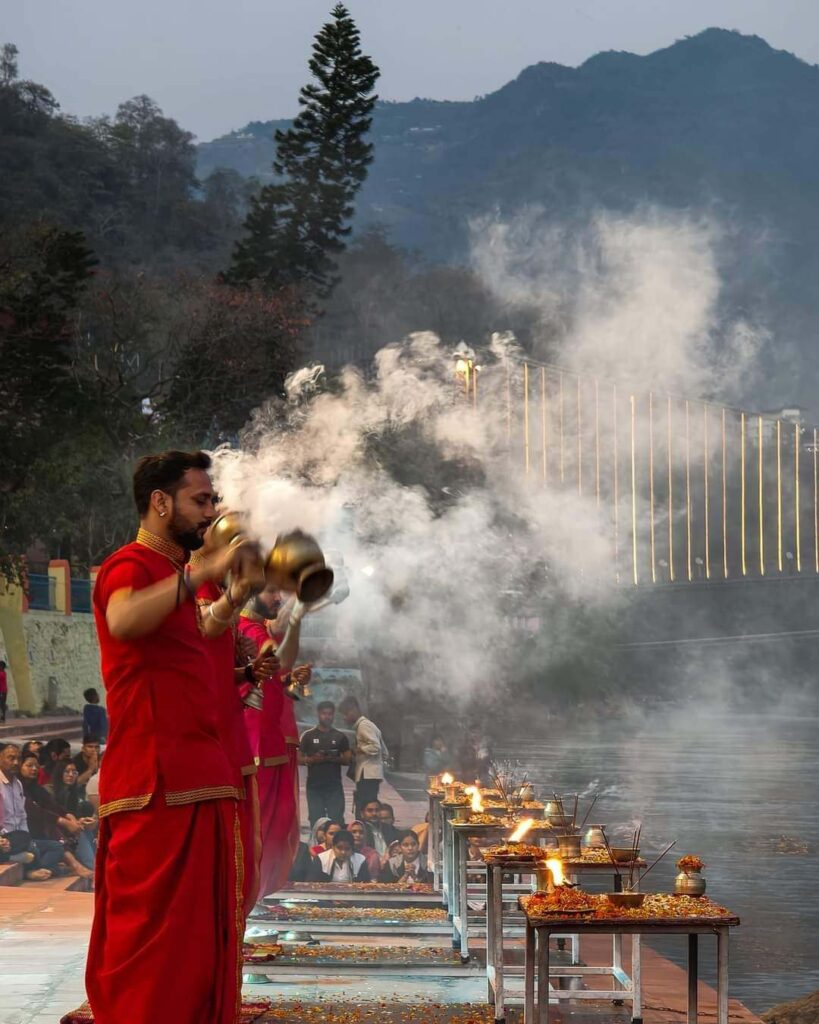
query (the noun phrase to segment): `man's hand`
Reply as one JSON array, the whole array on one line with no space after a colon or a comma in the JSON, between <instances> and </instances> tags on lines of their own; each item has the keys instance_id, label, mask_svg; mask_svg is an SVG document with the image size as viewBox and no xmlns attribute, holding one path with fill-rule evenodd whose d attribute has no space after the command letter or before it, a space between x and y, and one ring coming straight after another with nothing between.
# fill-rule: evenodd
<instances>
[{"instance_id":1,"label":"man's hand","mask_svg":"<svg viewBox=\"0 0 819 1024\"><path fill-rule=\"evenodd\" d=\"M96 826L96 819L92 817L83 817L78 820L84 829L90 829Z\"/></svg>"},{"instance_id":2,"label":"man's hand","mask_svg":"<svg viewBox=\"0 0 819 1024\"><path fill-rule=\"evenodd\" d=\"M280 670L280 662L273 652L273 648L265 648L256 657L252 663L252 669L254 677L257 681L261 681L271 678L274 674Z\"/></svg>"},{"instance_id":3,"label":"man's hand","mask_svg":"<svg viewBox=\"0 0 819 1024\"><path fill-rule=\"evenodd\" d=\"M67 814L60 822L61 826L71 835L75 835L82 831L83 827L79 821L71 814Z\"/></svg>"},{"instance_id":4,"label":"man's hand","mask_svg":"<svg viewBox=\"0 0 819 1024\"><path fill-rule=\"evenodd\" d=\"M291 676L294 682L300 687L306 686L310 681L312 677L312 666L309 664L305 664L294 667L291 671Z\"/></svg>"},{"instance_id":5,"label":"man's hand","mask_svg":"<svg viewBox=\"0 0 819 1024\"><path fill-rule=\"evenodd\" d=\"M241 541L217 551L200 559L190 574L191 583L194 589L198 589L202 582L209 580L222 581L232 569L241 563L248 545L248 541Z\"/></svg>"}]
</instances>

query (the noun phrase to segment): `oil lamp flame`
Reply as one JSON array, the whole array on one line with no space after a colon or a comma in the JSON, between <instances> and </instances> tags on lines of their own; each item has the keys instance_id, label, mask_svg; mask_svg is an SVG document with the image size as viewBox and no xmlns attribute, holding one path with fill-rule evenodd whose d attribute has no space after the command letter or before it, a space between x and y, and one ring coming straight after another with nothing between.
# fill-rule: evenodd
<instances>
[{"instance_id":1,"label":"oil lamp flame","mask_svg":"<svg viewBox=\"0 0 819 1024\"><path fill-rule=\"evenodd\" d=\"M510 842L520 842L532 827L534 823L534 818L528 818L521 821L510 837Z\"/></svg>"},{"instance_id":2,"label":"oil lamp flame","mask_svg":"<svg viewBox=\"0 0 819 1024\"><path fill-rule=\"evenodd\" d=\"M479 789L475 786L467 786L464 791L467 794L471 796L471 810L476 813L482 812L484 809Z\"/></svg>"},{"instance_id":3,"label":"oil lamp flame","mask_svg":"<svg viewBox=\"0 0 819 1024\"><path fill-rule=\"evenodd\" d=\"M553 882L555 886L562 886L565 882L565 877L560 859L548 859L546 862L546 866L551 874Z\"/></svg>"},{"instance_id":4,"label":"oil lamp flame","mask_svg":"<svg viewBox=\"0 0 819 1024\"><path fill-rule=\"evenodd\" d=\"M446 786L447 785L451 785L454 781L454 777L450 773L446 772L441 776L441 783Z\"/></svg>"}]
</instances>

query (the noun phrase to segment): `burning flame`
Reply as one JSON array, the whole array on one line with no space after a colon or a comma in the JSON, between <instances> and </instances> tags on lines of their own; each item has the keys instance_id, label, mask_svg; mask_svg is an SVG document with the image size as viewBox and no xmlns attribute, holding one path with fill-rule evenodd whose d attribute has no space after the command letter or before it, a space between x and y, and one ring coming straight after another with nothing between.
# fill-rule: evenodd
<instances>
[{"instance_id":1,"label":"burning flame","mask_svg":"<svg viewBox=\"0 0 819 1024\"><path fill-rule=\"evenodd\" d=\"M465 788L465 793L471 795L471 810L474 812L482 812L484 809L480 793L479 788L475 786L469 786Z\"/></svg>"},{"instance_id":2,"label":"burning flame","mask_svg":"<svg viewBox=\"0 0 819 1024\"><path fill-rule=\"evenodd\" d=\"M559 886L563 885L565 881L565 877L560 859L548 859L546 862L546 866L550 872L555 886Z\"/></svg>"},{"instance_id":3,"label":"burning flame","mask_svg":"<svg viewBox=\"0 0 819 1024\"><path fill-rule=\"evenodd\" d=\"M528 818L521 821L510 837L510 842L520 842L532 827L534 823L535 818Z\"/></svg>"},{"instance_id":4,"label":"burning flame","mask_svg":"<svg viewBox=\"0 0 819 1024\"><path fill-rule=\"evenodd\" d=\"M444 785L451 785L454 781L454 777L450 773L446 772L441 776L441 783Z\"/></svg>"}]
</instances>

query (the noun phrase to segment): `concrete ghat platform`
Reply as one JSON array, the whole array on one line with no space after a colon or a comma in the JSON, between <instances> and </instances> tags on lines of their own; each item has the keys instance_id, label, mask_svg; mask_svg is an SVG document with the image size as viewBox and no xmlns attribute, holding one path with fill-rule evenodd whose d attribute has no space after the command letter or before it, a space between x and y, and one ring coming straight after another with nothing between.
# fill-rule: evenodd
<instances>
[{"instance_id":1,"label":"concrete ghat platform","mask_svg":"<svg viewBox=\"0 0 819 1024\"><path fill-rule=\"evenodd\" d=\"M84 1001L84 962L94 900L89 893L67 891L68 879L4 889L0 904L0 1023L5 1024L53 1024ZM318 977L285 976L268 985L245 985L246 998L270 997L274 1005L260 1018L260 1023L325 1024L490 1024L494 1016L486 1003L486 978L468 972L454 977L357 975L345 973ZM686 1013L686 973L644 945L643 986L646 1024L684 1024ZM552 1006L552 1020L584 1024L629 1024L629 1008L603 1004ZM700 986L700 1021L716 1021L715 992L704 984ZM602 961L607 948L606 939L584 941L583 954L587 962ZM759 1019L734 999L730 1005L731 1024L759 1024ZM508 1018L509 1024L520 1024L520 1012L512 1010ZM373 935L371 942L376 947L386 940ZM394 940L408 946L412 940L405 936ZM337 941L344 942L342 926Z\"/></svg>"}]
</instances>

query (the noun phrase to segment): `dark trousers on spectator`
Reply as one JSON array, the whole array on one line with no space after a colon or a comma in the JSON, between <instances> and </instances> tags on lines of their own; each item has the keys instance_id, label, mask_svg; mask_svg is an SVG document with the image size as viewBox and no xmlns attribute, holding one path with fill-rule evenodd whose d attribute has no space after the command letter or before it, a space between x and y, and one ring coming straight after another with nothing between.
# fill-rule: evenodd
<instances>
[{"instance_id":1,"label":"dark trousers on spectator","mask_svg":"<svg viewBox=\"0 0 819 1024\"><path fill-rule=\"evenodd\" d=\"M6 722L7 698L7 692L0 692L0 722Z\"/></svg>"},{"instance_id":2,"label":"dark trousers on spectator","mask_svg":"<svg viewBox=\"0 0 819 1024\"><path fill-rule=\"evenodd\" d=\"M53 871L62 860L65 848L59 841L46 839L33 839L34 848L37 858L32 867L43 868Z\"/></svg>"},{"instance_id":3,"label":"dark trousers on spectator","mask_svg":"<svg viewBox=\"0 0 819 1024\"><path fill-rule=\"evenodd\" d=\"M339 782L328 785L311 786L307 784L306 791L309 818L311 828L320 817L328 817L333 821L344 822L345 800L342 784Z\"/></svg>"},{"instance_id":4,"label":"dark trousers on spectator","mask_svg":"<svg viewBox=\"0 0 819 1024\"><path fill-rule=\"evenodd\" d=\"M354 805L356 818L361 818L361 809L368 803L379 798L378 796L381 779L369 779L361 778L356 785L354 799Z\"/></svg>"}]
</instances>

